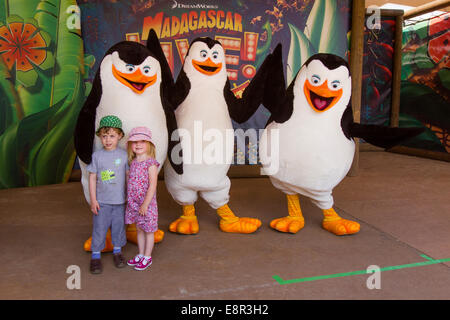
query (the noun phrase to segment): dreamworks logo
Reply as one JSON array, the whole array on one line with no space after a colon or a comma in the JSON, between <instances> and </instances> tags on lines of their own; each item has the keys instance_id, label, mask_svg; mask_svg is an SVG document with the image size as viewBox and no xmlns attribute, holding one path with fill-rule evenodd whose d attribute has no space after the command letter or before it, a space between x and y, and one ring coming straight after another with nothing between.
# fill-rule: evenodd
<instances>
[{"instance_id":1,"label":"dreamworks logo","mask_svg":"<svg viewBox=\"0 0 450 320\"><path fill-rule=\"evenodd\" d=\"M203 4L185 4L179 3L175 0L172 1L174 2L170 5L171 9L178 9L176 8L183 9L218 9L219 6L217 5Z\"/></svg>"}]
</instances>

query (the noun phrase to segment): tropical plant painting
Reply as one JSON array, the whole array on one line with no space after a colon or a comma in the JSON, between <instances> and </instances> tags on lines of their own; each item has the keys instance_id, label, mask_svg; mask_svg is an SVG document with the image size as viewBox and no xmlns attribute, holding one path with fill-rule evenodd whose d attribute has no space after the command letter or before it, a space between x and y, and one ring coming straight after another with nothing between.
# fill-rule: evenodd
<instances>
[{"instance_id":1,"label":"tropical plant painting","mask_svg":"<svg viewBox=\"0 0 450 320\"><path fill-rule=\"evenodd\" d=\"M446 14L406 27L403 32L402 63L400 121L400 127L423 126L426 131L422 134L408 141L407 147L450 154L450 19L450 13Z\"/></svg>"},{"instance_id":2,"label":"tropical plant painting","mask_svg":"<svg viewBox=\"0 0 450 320\"><path fill-rule=\"evenodd\" d=\"M76 155L73 144L73 131L79 111L83 103L89 87L85 81L94 61L94 56L85 56L79 21L80 17L79 9L75 0L0 0L0 7L0 188L24 187L66 182L70 176Z\"/></svg>"}]
</instances>

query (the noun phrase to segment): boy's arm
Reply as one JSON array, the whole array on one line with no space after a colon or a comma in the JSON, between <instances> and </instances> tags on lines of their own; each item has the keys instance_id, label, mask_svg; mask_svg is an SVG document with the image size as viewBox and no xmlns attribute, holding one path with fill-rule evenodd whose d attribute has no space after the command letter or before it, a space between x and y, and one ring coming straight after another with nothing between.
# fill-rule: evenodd
<instances>
[{"instance_id":1,"label":"boy's arm","mask_svg":"<svg viewBox=\"0 0 450 320\"><path fill-rule=\"evenodd\" d=\"M156 166L153 165L148 168L149 173L149 187L141 207L139 211L141 215L145 215L150 204L152 199L156 192L157 181L158 177L158 171Z\"/></svg>"},{"instance_id":2,"label":"boy's arm","mask_svg":"<svg viewBox=\"0 0 450 320\"><path fill-rule=\"evenodd\" d=\"M91 210L94 214L98 214L98 212L99 208L100 208L96 198L96 181L97 177L96 173L90 172L89 173L89 191L91 202Z\"/></svg>"}]
</instances>

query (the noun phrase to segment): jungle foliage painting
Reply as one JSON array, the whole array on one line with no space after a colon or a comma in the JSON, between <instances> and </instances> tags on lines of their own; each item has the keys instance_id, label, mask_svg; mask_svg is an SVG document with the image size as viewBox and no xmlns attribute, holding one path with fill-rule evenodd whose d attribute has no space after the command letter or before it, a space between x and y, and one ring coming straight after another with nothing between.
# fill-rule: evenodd
<instances>
[{"instance_id":1,"label":"jungle foliage painting","mask_svg":"<svg viewBox=\"0 0 450 320\"><path fill-rule=\"evenodd\" d=\"M445 14L407 27L403 30L401 102L400 111L400 127L423 126L427 129L424 133L409 141L405 146L420 149L445 153L450 153L450 52L450 13Z\"/></svg>"},{"instance_id":2,"label":"jungle foliage painting","mask_svg":"<svg viewBox=\"0 0 450 320\"><path fill-rule=\"evenodd\" d=\"M312 55L319 52L336 54L348 60L348 41L347 37L350 27L351 0L231 0L227 1L211 0L206 1L188 0L175 1L159 0L133 0L125 1L105 0L101 1L89 0L80 0L83 36L87 53L94 55L98 64L106 50L115 43L124 40L136 41L145 44L150 27L156 31L175 78L180 70L190 42L196 37L209 36L221 42L226 52L228 76L235 95L239 97L254 75L266 56L281 42L283 48L283 60L288 84L292 81L303 63ZM261 105L257 112L244 124L232 123L235 129L263 129L271 114ZM242 151L239 147L235 152L235 163L257 163L257 144L249 141ZM97 65L91 70L89 78L93 79Z\"/></svg>"},{"instance_id":3,"label":"jungle foliage painting","mask_svg":"<svg viewBox=\"0 0 450 320\"><path fill-rule=\"evenodd\" d=\"M93 64L94 60L93 56L84 56L83 42L81 36L79 8L75 0L0 0L0 7L0 188L22 187L65 182L69 177L76 157L73 142L73 132L78 114L87 93L85 82L87 71Z\"/></svg>"}]
</instances>

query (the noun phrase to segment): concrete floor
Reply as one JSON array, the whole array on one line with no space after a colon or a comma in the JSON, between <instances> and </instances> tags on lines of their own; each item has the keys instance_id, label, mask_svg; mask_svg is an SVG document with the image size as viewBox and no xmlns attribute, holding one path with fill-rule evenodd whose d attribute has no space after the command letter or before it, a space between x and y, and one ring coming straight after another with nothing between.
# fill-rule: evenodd
<instances>
[{"instance_id":1,"label":"concrete floor","mask_svg":"<svg viewBox=\"0 0 450 320\"><path fill-rule=\"evenodd\" d=\"M168 194L162 180L158 185L158 197L160 228L167 233L163 241L154 247L152 268L139 273L130 268L116 269L113 265L111 254L103 254L104 273L100 275L90 275L89 270L90 254L82 250L83 243L91 234L91 214L82 194L81 185L77 182L32 188L0 190L0 299L195 299L289 299L450 299L450 262L381 272L381 289L368 290L366 283L369 275L364 274L281 285L272 278L277 275L286 280L364 270L371 265L385 267L417 263L425 260L420 254L436 259L450 258L450 163L384 152L361 152L360 157L360 169L358 177L348 177L334 190L335 208L343 217L357 220L361 225L361 232L351 236L337 237L321 228L321 211L305 198L300 199L306 222L305 228L296 234L285 234L272 230L268 225L271 219L287 215L287 208L284 195L273 187L267 178L232 179L230 206L238 216L259 217L264 223L256 233L248 235L222 233L218 228L218 216L202 199L196 205L201 231L192 237L168 232L169 223L179 216L181 209ZM67 268L70 264L81 267L81 290L70 290L66 288ZM123 250L128 259L137 252L137 246L130 243Z\"/></svg>"}]
</instances>

